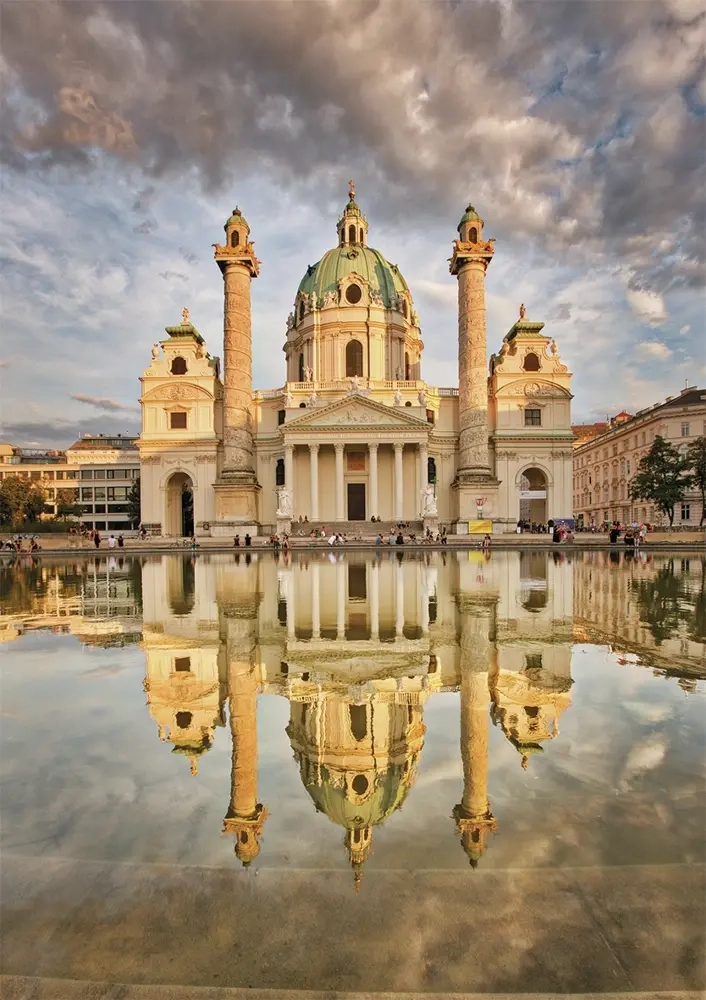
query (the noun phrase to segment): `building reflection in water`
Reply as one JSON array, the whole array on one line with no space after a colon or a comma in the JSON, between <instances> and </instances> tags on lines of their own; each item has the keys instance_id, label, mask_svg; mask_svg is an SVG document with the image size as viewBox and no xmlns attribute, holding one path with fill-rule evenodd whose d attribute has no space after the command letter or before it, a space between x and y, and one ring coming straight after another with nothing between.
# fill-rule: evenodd
<instances>
[{"instance_id":1,"label":"building reflection in water","mask_svg":"<svg viewBox=\"0 0 706 1000\"><path fill-rule=\"evenodd\" d=\"M232 743L231 791L222 829L233 837L237 857L247 866L258 856L268 809L258 800L257 695L262 692L285 696L291 705L287 733L301 780L317 811L342 828L344 846L359 888L364 864L373 847L374 830L403 804L414 783L425 740L424 705L436 692L459 692L463 786L459 804L448 803L464 851L475 868L498 824L490 805L488 783L489 726L495 723L517 750L519 767L558 733L559 715L570 706L572 625L571 566L568 562L487 560L476 553L445 559L435 554L416 559L386 552L371 557L327 553L322 558L213 560L167 557L150 561L143 567L145 680L148 707L162 740L189 758L192 774L198 771L198 758L212 746L216 728L229 720Z\"/></svg>"},{"instance_id":2,"label":"building reflection in water","mask_svg":"<svg viewBox=\"0 0 706 1000\"><path fill-rule=\"evenodd\" d=\"M463 780L459 803L448 803L464 853L475 868L503 819L493 813L488 777L490 725L498 727L517 752L518 765L525 768L559 735L561 715L571 707L571 648L584 641L618 649L618 662L638 662L678 679L687 694L705 674L706 594L703 559L614 560L610 554L589 552L577 558L526 552L485 558L478 552L405 554L383 550L373 554L313 553L278 561L254 554L209 557L151 555L141 560L84 558L59 566L27 560L0 560L0 639L10 642L35 627L73 633L86 643L108 646L140 641L146 657L145 695L161 741L186 758L194 776L221 727L230 726L232 753L230 795L224 809L223 830L233 838L235 855L246 866L259 855L268 812L258 795L257 697L261 693L277 694L290 701L288 736L303 785L316 810L340 827L357 888L374 843L375 829L400 807L411 792L425 743L424 705L437 692L458 692Z\"/></svg>"}]
</instances>

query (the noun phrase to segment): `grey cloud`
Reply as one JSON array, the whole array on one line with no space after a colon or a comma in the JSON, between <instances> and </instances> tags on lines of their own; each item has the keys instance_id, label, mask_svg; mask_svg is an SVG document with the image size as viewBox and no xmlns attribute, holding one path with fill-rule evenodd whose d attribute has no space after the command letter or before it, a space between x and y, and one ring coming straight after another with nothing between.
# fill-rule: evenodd
<instances>
[{"instance_id":1,"label":"grey cloud","mask_svg":"<svg viewBox=\"0 0 706 1000\"><path fill-rule=\"evenodd\" d=\"M31 441L33 446L46 447L67 447L86 433L113 435L120 433L124 436L133 436L139 433L139 421L131 417L124 416L120 417L120 423L118 427L112 419L108 424L105 417L90 418L90 422L52 421L20 422L6 423L3 428L3 440L16 445L29 446Z\"/></svg>"},{"instance_id":2,"label":"grey cloud","mask_svg":"<svg viewBox=\"0 0 706 1000\"><path fill-rule=\"evenodd\" d=\"M147 235L154 231L157 227L157 222L150 220L145 220L141 223L133 227L133 232L140 235Z\"/></svg>"},{"instance_id":3,"label":"grey cloud","mask_svg":"<svg viewBox=\"0 0 706 1000\"><path fill-rule=\"evenodd\" d=\"M169 282L173 281L180 282L187 282L190 280L188 275L184 274L185 273L169 270L163 272L159 272L160 277Z\"/></svg>"},{"instance_id":4,"label":"grey cloud","mask_svg":"<svg viewBox=\"0 0 706 1000\"><path fill-rule=\"evenodd\" d=\"M571 317L571 303L565 302L558 302L548 313L546 318L550 321L568 321Z\"/></svg>"},{"instance_id":5,"label":"grey cloud","mask_svg":"<svg viewBox=\"0 0 706 1000\"><path fill-rule=\"evenodd\" d=\"M4 6L3 27L8 96L2 125L4 156L16 169L50 165L73 171L97 166L96 146L129 165L136 161L151 178L197 173L205 190L223 190L245 173L264 171L318 204L351 175L365 178L367 207L390 220L454 218L470 195L501 237L538 239L555 258L619 258L657 292L702 281L704 217L704 119L689 113L681 92L697 86L703 73L704 6L670 0L520 3L503 0L460 4L333 1L315 6L295 2L235 3L218 0L167 5L150 1L112 3L26 2ZM657 249L667 232L673 245Z\"/></svg>"},{"instance_id":6,"label":"grey cloud","mask_svg":"<svg viewBox=\"0 0 706 1000\"><path fill-rule=\"evenodd\" d=\"M199 257L195 254L184 247L180 247L179 252L185 261L190 264L195 264L199 262Z\"/></svg>"},{"instance_id":7,"label":"grey cloud","mask_svg":"<svg viewBox=\"0 0 706 1000\"><path fill-rule=\"evenodd\" d=\"M70 394L70 398L78 402L93 406L99 409L111 412L118 411L130 411L135 409L134 405L123 404L109 398L99 397L82 393Z\"/></svg>"}]
</instances>

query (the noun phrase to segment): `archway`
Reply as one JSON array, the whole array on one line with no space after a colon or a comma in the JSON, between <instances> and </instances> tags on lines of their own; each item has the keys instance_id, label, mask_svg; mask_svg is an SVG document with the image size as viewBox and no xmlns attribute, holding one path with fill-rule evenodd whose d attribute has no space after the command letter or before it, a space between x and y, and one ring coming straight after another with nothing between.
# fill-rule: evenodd
<instances>
[{"instance_id":1,"label":"archway","mask_svg":"<svg viewBox=\"0 0 706 1000\"><path fill-rule=\"evenodd\" d=\"M189 537L194 534L194 506L193 483L189 475L183 472L176 472L168 480L167 489L166 534L172 536L184 536Z\"/></svg>"},{"instance_id":2,"label":"archway","mask_svg":"<svg viewBox=\"0 0 706 1000\"><path fill-rule=\"evenodd\" d=\"M524 470L520 478L519 489L519 519L523 524L534 525L544 525L547 521L547 478L544 472L535 466Z\"/></svg>"}]
</instances>

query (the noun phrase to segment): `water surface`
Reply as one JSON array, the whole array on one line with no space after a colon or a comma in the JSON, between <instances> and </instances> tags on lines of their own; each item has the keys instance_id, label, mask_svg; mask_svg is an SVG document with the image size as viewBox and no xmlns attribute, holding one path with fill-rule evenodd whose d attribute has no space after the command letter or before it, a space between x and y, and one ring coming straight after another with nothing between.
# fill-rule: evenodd
<instances>
[{"instance_id":1,"label":"water surface","mask_svg":"<svg viewBox=\"0 0 706 1000\"><path fill-rule=\"evenodd\" d=\"M2 738L3 971L8 974L103 982L361 991L558 992L701 989L704 984L704 742L706 607L704 560L641 555L514 553L428 553L418 556L385 551L371 554L311 553L275 561L271 556L165 556L8 562L0 567Z\"/></svg>"}]
</instances>

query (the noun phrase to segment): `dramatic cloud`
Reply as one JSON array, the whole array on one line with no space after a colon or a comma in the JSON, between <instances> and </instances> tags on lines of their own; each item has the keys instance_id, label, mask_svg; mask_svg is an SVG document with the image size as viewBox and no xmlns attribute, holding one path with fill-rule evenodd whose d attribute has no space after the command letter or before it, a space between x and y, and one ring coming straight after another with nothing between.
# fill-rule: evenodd
<instances>
[{"instance_id":1,"label":"dramatic cloud","mask_svg":"<svg viewBox=\"0 0 706 1000\"><path fill-rule=\"evenodd\" d=\"M304 269L330 247L349 176L358 180L360 201L370 220L371 242L401 267L417 303L425 342L423 374L433 384L455 384L456 289L445 264L460 213L470 199L481 212L498 249L487 282L489 350L495 350L524 300L532 319L544 320L574 374L575 416L614 409L647 405L669 393L703 361L706 95L704 72L706 0L580 0L441 2L382 0L328 0L320 3L187 0L179 3L47 0L2 1L1 144L5 165L0 281L6 356L12 358L12 385L2 385L6 414L40 397L47 425L55 415L79 424L83 401L72 400L77 366L98 400L135 398L152 344L187 304L214 354L220 353L222 285L208 251L232 206L242 204L264 265L253 290L254 374L258 386L282 385L284 322ZM640 357L640 377L613 390L606 372L633 366ZM668 373L662 356L639 346L656 344L672 353Z\"/></svg>"},{"instance_id":2,"label":"dramatic cloud","mask_svg":"<svg viewBox=\"0 0 706 1000\"><path fill-rule=\"evenodd\" d=\"M213 0L165 5L156 2L82 3L27 0L3 5L6 102L3 126L4 156L18 170L49 166L96 169L100 150L156 178L198 173L204 190L222 189L244 172L265 170L283 184L324 191L355 170L376 175L376 210L397 221L413 206L416 218L457 210L471 191L502 233L541 238L556 253L569 249L586 258L609 251L621 255L658 285L700 281L704 231L702 82L704 42L704 3L667 0L614 0L609 4L564 0L535 4L490 0L462 4L357 0L333 0L313 6L282 0L238 4ZM134 211L145 212L155 191L150 183L134 197Z\"/></svg>"},{"instance_id":3,"label":"dramatic cloud","mask_svg":"<svg viewBox=\"0 0 706 1000\"><path fill-rule=\"evenodd\" d=\"M71 393L70 397L80 403L87 404L99 409L110 412L117 411L131 411L135 409L135 405L129 405L123 404L109 398L97 397L82 393Z\"/></svg>"}]
</instances>

